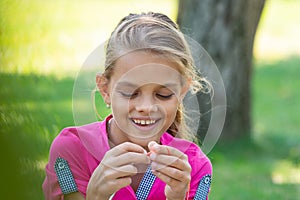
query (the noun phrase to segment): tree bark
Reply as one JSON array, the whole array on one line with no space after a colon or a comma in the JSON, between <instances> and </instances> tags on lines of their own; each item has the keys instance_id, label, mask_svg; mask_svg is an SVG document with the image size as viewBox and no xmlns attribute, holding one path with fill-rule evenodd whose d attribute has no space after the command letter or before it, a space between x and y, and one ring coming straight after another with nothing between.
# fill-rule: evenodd
<instances>
[{"instance_id":1,"label":"tree bark","mask_svg":"<svg viewBox=\"0 0 300 200\"><path fill-rule=\"evenodd\" d=\"M214 60L222 76L226 90L227 102L227 106L226 119L221 137L227 139L233 139L242 136L249 136L251 132L251 89L250 85L252 70L253 47L254 39L258 24L265 2L265 0L180 0L179 5L177 21L183 32L191 37L202 45ZM209 125L202 123L199 135L203 134L204 130Z\"/></svg>"}]
</instances>

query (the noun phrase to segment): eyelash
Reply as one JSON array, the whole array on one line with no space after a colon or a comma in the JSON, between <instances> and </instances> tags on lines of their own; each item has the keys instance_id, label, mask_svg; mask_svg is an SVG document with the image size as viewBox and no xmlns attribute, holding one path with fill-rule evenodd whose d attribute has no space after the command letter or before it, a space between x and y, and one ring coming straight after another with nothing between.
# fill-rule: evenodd
<instances>
[{"instance_id":1,"label":"eyelash","mask_svg":"<svg viewBox=\"0 0 300 200\"><path fill-rule=\"evenodd\" d=\"M173 93L169 95L164 95L156 94L158 97L166 100L166 99L170 99L174 94Z\"/></svg>"},{"instance_id":2,"label":"eyelash","mask_svg":"<svg viewBox=\"0 0 300 200\"><path fill-rule=\"evenodd\" d=\"M128 93L120 92L121 95L127 98L132 98L138 94L136 93Z\"/></svg>"},{"instance_id":3,"label":"eyelash","mask_svg":"<svg viewBox=\"0 0 300 200\"><path fill-rule=\"evenodd\" d=\"M120 92L120 93L123 97L132 99L133 98L139 94L137 93L128 93ZM156 95L158 98L166 100L171 98L174 94L175 93L171 93L173 94L167 95L156 94Z\"/></svg>"}]
</instances>

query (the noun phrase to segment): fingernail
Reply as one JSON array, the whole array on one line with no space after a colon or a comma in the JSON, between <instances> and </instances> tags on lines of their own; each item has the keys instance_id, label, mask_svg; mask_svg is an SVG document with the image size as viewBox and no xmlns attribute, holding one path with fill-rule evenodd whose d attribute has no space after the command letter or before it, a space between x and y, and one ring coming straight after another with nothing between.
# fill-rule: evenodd
<instances>
[{"instance_id":1,"label":"fingernail","mask_svg":"<svg viewBox=\"0 0 300 200\"><path fill-rule=\"evenodd\" d=\"M144 154L147 154L147 151L144 149L143 148Z\"/></svg>"},{"instance_id":2,"label":"fingernail","mask_svg":"<svg viewBox=\"0 0 300 200\"><path fill-rule=\"evenodd\" d=\"M152 147L151 151L157 153L159 151L160 145L158 144L154 144Z\"/></svg>"},{"instance_id":3,"label":"fingernail","mask_svg":"<svg viewBox=\"0 0 300 200\"><path fill-rule=\"evenodd\" d=\"M148 143L148 147L150 150L153 146L154 145L157 143L155 141L151 141Z\"/></svg>"}]
</instances>

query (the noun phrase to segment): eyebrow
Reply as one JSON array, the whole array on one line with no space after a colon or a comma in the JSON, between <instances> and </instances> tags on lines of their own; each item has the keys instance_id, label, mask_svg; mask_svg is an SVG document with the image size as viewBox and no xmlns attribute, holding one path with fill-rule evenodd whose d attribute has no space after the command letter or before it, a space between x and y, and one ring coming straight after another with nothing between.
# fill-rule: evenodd
<instances>
[{"instance_id":1,"label":"eyebrow","mask_svg":"<svg viewBox=\"0 0 300 200\"><path fill-rule=\"evenodd\" d=\"M139 87L137 85L130 82L124 81L120 81L122 82L118 82L117 85L118 86L126 86L135 87Z\"/></svg>"},{"instance_id":2,"label":"eyebrow","mask_svg":"<svg viewBox=\"0 0 300 200\"><path fill-rule=\"evenodd\" d=\"M136 88L141 87L133 83L126 81L120 81L122 82L118 82L117 85L118 86L123 86L134 87ZM170 83L166 83L162 85L160 85L164 88L174 88L179 85L177 84L179 83L175 83L171 82Z\"/></svg>"}]
</instances>

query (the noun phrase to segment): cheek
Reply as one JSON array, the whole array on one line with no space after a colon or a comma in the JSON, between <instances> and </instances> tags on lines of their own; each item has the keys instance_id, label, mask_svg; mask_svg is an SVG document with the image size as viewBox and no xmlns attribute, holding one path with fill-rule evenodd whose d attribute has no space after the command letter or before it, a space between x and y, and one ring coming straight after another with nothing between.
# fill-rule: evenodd
<instances>
[{"instance_id":1,"label":"cheek","mask_svg":"<svg viewBox=\"0 0 300 200\"><path fill-rule=\"evenodd\" d=\"M178 109L179 103L178 105L178 101L174 102L166 103L167 104L163 105L164 110L165 108L165 113L167 116L167 118L171 120L172 118L172 120L174 119Z\"/></svg>"},{"instance_id":2,"label":"cheek","mask_svg":"<svg viewBox=\"0 0 300 200\"><path fill-rule=\"evenodd\" d=\"M130 109L129 108L129 100L122 98L117 94L114 94L112 98L112 108L119 111L123 110L122 111Z\"/></svg>"}]
</instances>

